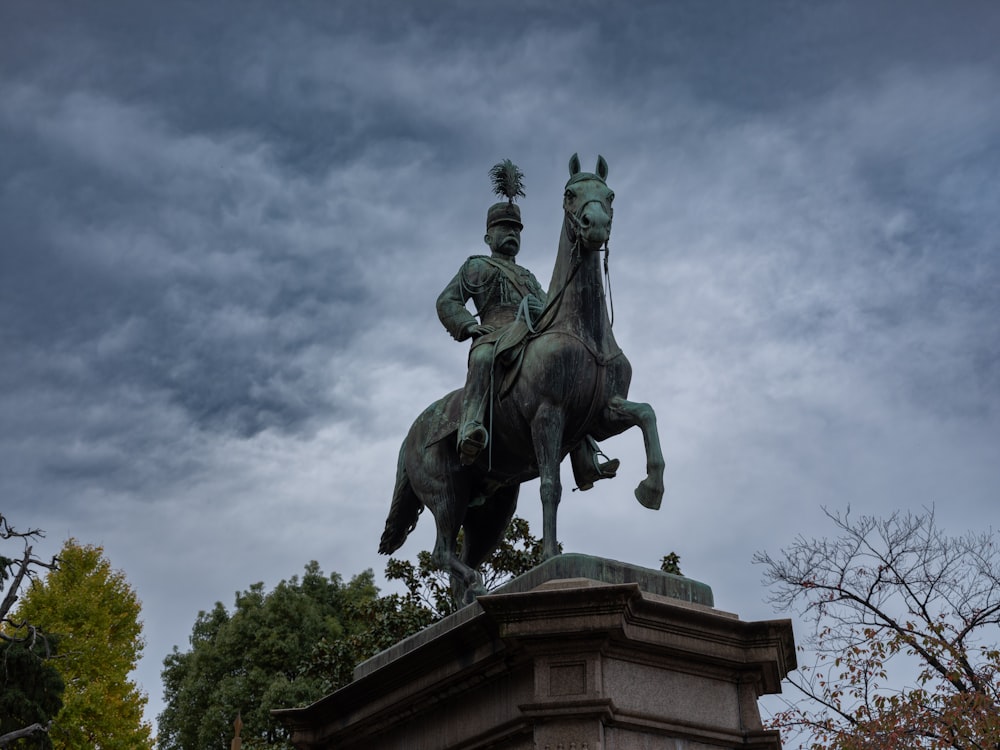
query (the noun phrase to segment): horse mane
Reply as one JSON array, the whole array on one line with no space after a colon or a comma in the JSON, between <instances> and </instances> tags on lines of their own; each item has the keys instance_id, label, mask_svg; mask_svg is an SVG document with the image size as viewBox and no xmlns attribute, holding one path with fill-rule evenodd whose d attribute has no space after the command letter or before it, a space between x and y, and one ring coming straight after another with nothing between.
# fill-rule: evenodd
<instances>
[{"instance_id":1,"label":"horse mane","mask_svg":"<svg viewBox=\"0 0 1000 750\"><path fill-rule=\"evenodd\" d=\"M564 215L560 237L554 266L548 289L548 294L550 298L560 290L564 289L568 284L576 262L579 257L575 244L570 238L571 229L569 215Z\"/></svg>"}]
</instances>

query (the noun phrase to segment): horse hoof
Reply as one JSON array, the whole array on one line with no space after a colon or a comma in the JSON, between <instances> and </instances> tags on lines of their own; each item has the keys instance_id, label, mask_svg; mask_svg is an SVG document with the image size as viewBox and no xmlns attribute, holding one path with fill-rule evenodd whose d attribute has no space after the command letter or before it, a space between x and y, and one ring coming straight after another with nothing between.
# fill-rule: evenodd
<instances>
[{"instance_id":1,"label":"horse hoof","mask_svg":"<svg viewBox=\"0 0 1000 750\"><path fill-rule=\"evenodd\" d=\"M488 594L486 587L481 584L477 584L469 587L466 591L463 604L467 605L473 603L479 596L483 596Z\"/></svg>"},{"instance_id":2,"label":"horse hoof","mask_svg":"<svg viewBox=\"0 0 1000 750\"><path fill-rule=\"evenodd\" d=\"M655 488L643 481L635 490L635 496L639 503L645 507L654 510L659 510L662 501L663 493L663 488Z\"/></svg>"}]
</instances>

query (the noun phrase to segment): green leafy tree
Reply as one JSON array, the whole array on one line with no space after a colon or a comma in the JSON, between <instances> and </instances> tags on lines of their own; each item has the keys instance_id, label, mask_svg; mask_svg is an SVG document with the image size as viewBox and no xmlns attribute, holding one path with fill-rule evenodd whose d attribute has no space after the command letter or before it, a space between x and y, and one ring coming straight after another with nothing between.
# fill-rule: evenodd
<instances>
[{"instance_id":1,"label":"green leafy tree","mask_svg":"<svg viewBox=\"0 0 1000 750\"><path fill-rule=\"evenodd\" d=\"M146 697L128 677L135 667L143 647L140 601L121 571L113 570L101 547L79 544L70 538L59 553L59 566L42 581L32 581L18 608L16 617L35 624L59 638L60 654L55 664L65 683L63 705L50 731L55 750L132 750L152 747L151 727L142 720Z\"/></svg>"},{"instance_id":2,"label":"green leafy tree","mask_svg":"<svg viewBox=\"0 0 1000 750\"><path fill-rule=\"evenodd\" d=\"M897 513L884 520L866 516L852 519L848 513L828 515L840 534L835 540L799 538L777 558L761 552L754 559L765 566L765 580L774 587L773 601L781 608L799 607L815 628L809 643L816 655L816 664L802 668L788 680L802 699L790 702L773 718L773 725L812 748L856 750L908 750L913 749L1000 750L1000 549L993 531L948 537L936 525L933 512Z\"/></svg>"},{"instance_id":3,"label":"green leafy tree","mask_svg":"<svg viewBox=\"0 0 1000 750\"><path fill-rule=\"evenodd\" d=\"M672 551L662 558L660 567L661 571L675 575L681 576L682 574L680 566L680 557L677 553Z\"/></svg>"},{"instance_id":4,"label":"green leafy tree","mask_svg":"<svg viewBox=\"0 0 1000 750\"><path fill-rule=\"evenodd\" d=\"M370 569L344 584L339 574L324 575L315 561L307 564L303 577L282 581L268 593L260 582L237 594L232 614L219 602L211 611L199 613L190 638L190 651L180 652L177 648L165 659L163 672L165 708L158 721L158 746L165 750L229 750L236 714L241 714L243 746L290 748L285 728L270 716L271 709L302 705L316 700L326 692L326 681L320 676L307 670L308 658L318 642L348 637L371 624L355 615L378 597Z\"/></svg>"},{"instance_id":5,"label":"green leafy tree","mask_svg":"<svg viewBox=\"0 0 1000 750\"><path fill-rule=\"evenodd\" d=\"M191 650L181 653L177 648L165 659L163 673L166 708L159 718L158 743L161 750L228 750L233 733L232 725L237 713L241 714L243 747L290 748L286 730L269 715L272 709L308 704L350 681L355 665L454 611L446 576L432 567L429 553L421 552L417 564L390 560L386 576L402 582L407 592L379 596L370 569L344 584L337 573L325 578L315 561L309 564L301 581L297 578L281 582L269 593L258 583L236 596L235 609L231 614L220 602L211 611L199 613L190 638ZM541 560L541 543L532 537L526 521L514 519L502 544L485 566L485 580L494 587L529 569Z\"/></svg>"},{"instance_id":6,"label":"green leafy tree","mask_svg":"<svg viewBox=\"0 0 1000 750\"><path fill-rule=\"evenodd\" d=\"M47 733L52 717L57 714L62 705L63 680L47 655L44 659L39 656L30 640L17 640L0 643L0 734L0 747L52 748L51 740Z\"/></svg>"},{"instance_id":7,"label":"green leafy tree","mask_svg":"<svg viewBox=\"0 0 1000 750\"><path fill-rule=\"evenodd\" d=\"M309 673L321 677L326 693L351 682L354 666L458 609L450 589L449 573L436 568L428 551L421 551L417 557L417 563L390 558L385 571L386 579L399 581L406 587L406 593L379 597L362 603L351 615L368 625L347 635L319 642L310 658ZM526 572L543 560L542 541L532 536L527 520L514 516L498 547L482 566L484 584L491 590ZM457 546L461 550L462 536L460 532Z\"/></svg>"},{"instance_id":8,"label":"green leafy tree","mask_svg":"<svg viewBox=\"0 0 1000 750\"><path fill-rule=\"evenodd\" d=\"M439 618L417 596L392 594L351 604L347 615L352 622L364 623L364 627L354 629L338 637L324 638L317 642L308 659L307 674L319 680L322 696L352 681L353 669L357 664L417 632Z\"/></svg>"},{"instance_id":9,"label":"green leafy tree","mask_svg":"<svg viewBox=\"0 0 1000 750\"><path fill-rule=\"evenodd\" d=\"M46 562L33 555L32 541L43 536L41 530L16 531L0 513L0 541L9 542L15 540L23 544L23 551L15 558L0 554L0 620L0 747L21 747L52 748L47 732L53 718L62 706L63 681L51 660L55 646L55 639L40 630L37 624L11 615L23 584L34 579L39 569L55 569L57 559Z\"/></svg>"}]
</instances>

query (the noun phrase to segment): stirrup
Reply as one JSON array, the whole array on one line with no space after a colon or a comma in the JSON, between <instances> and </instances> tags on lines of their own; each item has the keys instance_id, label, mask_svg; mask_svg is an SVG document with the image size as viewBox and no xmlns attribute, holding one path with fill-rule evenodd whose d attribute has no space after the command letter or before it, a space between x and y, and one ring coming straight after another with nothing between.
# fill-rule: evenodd
<instances>
[{"instance_id":1,"label":"stirrup","mask_svg":"<svg viewBox=\"0 0 1000 750\"><path fill-rule=\"evenodd\" d=\"M595 482L604 479L616 477L617 471L620 466L620 459L613 459L600 463L597 462L598 455L602 457L607 458L602 452L595 456L594 469L594 473L587 476L579 485L576 489L582 491L586 491L592 489Z\"/></svg>"}]
</instances>

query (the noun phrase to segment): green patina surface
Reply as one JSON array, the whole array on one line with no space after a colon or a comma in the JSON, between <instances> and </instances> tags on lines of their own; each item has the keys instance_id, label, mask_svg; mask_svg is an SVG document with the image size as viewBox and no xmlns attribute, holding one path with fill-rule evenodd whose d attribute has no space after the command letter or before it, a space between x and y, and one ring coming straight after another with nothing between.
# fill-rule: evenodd
<instances>
[{"instance_id":1,"label":"green patina surface","mask_svg":"<svg viewBox=\"0 0 1000 750\"><path fill-rule=\"evenodd\" d=\"M531 570L492 592L498 594L527 592L553 580L582 578L609 584L636 583L641 590L649 593L707 606L714 606L714 597L711 589L708 585L686 577L595 556L573 553L565 553L552 558L540 564Z\"/></svg>"},{"instance_id":2,"label":"green patina surface","mask_svg":"<svg viewBox=\"0 0 1000 750\"><path fill-rule=\"evenodd\" d=\"M614 192L607 184L608 163L599 155L595 172L583 172L577 154L569 160L570 177L563 193L563 221L549 289L544 291L532 273L516 263L523 223L514 198L524 194L520 170L508 159L493 167L496 194L508 197L488 209L485 240L492 255L470 257L437 299L437 311L444 326L458 341L473 340L465 386L425 409L411 427L400 451L391 507L378 550L389 555L401 547L425 506L434 514L438 533L432 555L435 566L450 573L455 602L465 604L486 592L478 569L495 549L516 508L520 484L538 477L543 522L542 535L544 557L558 555L557 510L561 495L560 462L569 456L576 485L582 492L617 474L619 462L600 453L598 442L637 426L643 433L646 473L633 494L646 509L659 509L664 491L664 463L654 411L648 403L627 400L633 369L614 338L603 279L612 224ZM559 577L589 577L653 587L649 592L697 603L711 603L710 591L697 583L615 563L575 565L586 557L553 562ZM456 553L458 531L464 531L462 554ZM549 575L545 565L537 575ZM476 315L466 308L472 301Z\"/></svg>"}]
</instances>

